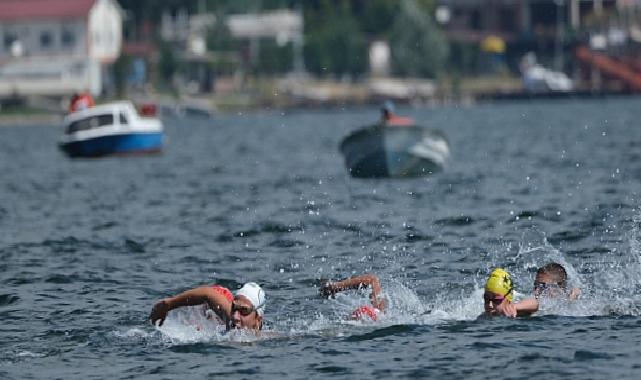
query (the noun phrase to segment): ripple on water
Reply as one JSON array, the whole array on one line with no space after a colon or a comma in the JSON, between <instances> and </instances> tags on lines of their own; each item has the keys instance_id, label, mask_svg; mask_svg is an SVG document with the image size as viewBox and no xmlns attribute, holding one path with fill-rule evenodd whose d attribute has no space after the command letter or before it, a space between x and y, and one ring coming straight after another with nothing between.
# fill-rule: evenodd
<instances>
[{"instance_id":1,"label":"ripple on water","mask_svg":"<svg viewBox=\"0 0 641 380\"><path fill-rule=\"evenodd\" d=\"M443 226L457 227L462 226L467 226L472 225L476 222L475 219L470 216L460 215L460 216L444 218L443 219L439 219L434 222L436 225Z\"/></svg>"},{"instance_id":2,"label":"ripple on water","mask_svg":"<svg viewBox=\"0 0 641 380\"><path fill-rule=\"evenodd\" d=\"M373 340L389 336L405 336L411 333L416 330L420 326L416 325L406 325L393 325L367 332L363 334L358 334L352 335L344 339L349 342L356 342Z\"/></svg>"},{"instance_id":3,"label":"ripple on water","mask_svg":"<svg viewBox=\"0 0 641 380\"><path fill-rule=\"evenodd\" d=\"M179 374L208 378L403 377L490 378L504 375L525 378L635 378L641 353L641 290L639 204L641 128L629 128L638 117L638 100L593 102L577 101L408 110L432 124L446 126L452 147L452 166L432 177L408 180L353 180L346 171L336 148L346 129L376 115L378 109L302 111L297 115L263 112L256 115L218 115L214 123L195 124L181 119L166 125L171 142L163 155L145 159L68 160L54 145L59 132L51 128L0 128L0 167L5 176L0 188L0 281L3 287L0 296L0 378L68 378L71 367L76 378L119 376L171 378ZM267 292L266 331L280 338L236 340L232 334L199 334L187 317L174 319L176 331L158 331L145 320L154 301L193 286L216 281L234 290L247 280L259 280ZM492 265L507 265L521 294L528 296L537 267L548 261L561 261L585 293L573 306L550 306L534 318L480 320L483 281ZM356 306L368 302L368 292L357 292L329 301L317 297L317 277L337 277L369 271L379 274L391 306L386 318L370 324L344 320ZM394 291L394 279L406 286L407 292Z\"/></svg>"},{"instance_id":4,"label":"ripple on water","mask_svg":"<svg viewBox=\"0 0 641 380\"><path fill-rule=\"evenodd\" d=\"M5 306L13 304L19 301L20 299L21 298L16 295L12 294L0 294L0 306Z\"/></svg>"}]
</instances>

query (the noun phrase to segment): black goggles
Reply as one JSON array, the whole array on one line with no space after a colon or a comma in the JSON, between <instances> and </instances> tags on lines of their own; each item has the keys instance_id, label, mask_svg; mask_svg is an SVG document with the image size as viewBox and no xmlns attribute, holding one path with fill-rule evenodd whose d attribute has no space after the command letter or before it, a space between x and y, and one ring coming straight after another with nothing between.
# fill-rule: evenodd
<instances>
[{"instance_id":1,"label":"black goggles","mask_svg":"<svg viewBox=\"0 0 641 380\"><path fill-rule=\"evenodd\" d=\"M241 304L236 302L232 302L232 314L236 311L237 311L243 316L247 316L251 314L256 309L252 306L249 306Z\"/></svg>"}]
</instances>

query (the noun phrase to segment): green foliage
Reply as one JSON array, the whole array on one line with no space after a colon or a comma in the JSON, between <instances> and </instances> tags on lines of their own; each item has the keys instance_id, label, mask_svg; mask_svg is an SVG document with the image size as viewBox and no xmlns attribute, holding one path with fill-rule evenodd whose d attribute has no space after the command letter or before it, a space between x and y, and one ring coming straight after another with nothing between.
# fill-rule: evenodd
<instances>
[{"instance_id":1,"label":"green foliage","mask_svg":"<svg viewBox=\"0 0 641 380\"><path fill-rule=\"evenodd\" d=\"M396 0L378 0L374 1L368 1L362 5L360 12L357 12L358 20L360 24L360 29L369 36L380 36L388 32L392 26L394 21L394 16L398 10L399 6L399 2Z\"/></svg>"},{"instance_id":2,"label":"green foliage","mask_svg":"<svg viewBox=\"0 0 641 380\"><path fill-rule=\"evenodd\" d=\"M367 69L368 55L367 37L358 27L357 21L351 13L347 2L340 2L344 6L332 8L332 1L323 1L322 9L317 12L307 11L305 21L310 24L305 33L305 63L308 70L320 75L333 74L339 75L348 74L357 75L362 73Z\"/></svg>"},{"instance_id":3,"label":"green foliage","mask_svg":"<svg viewBox=\"0 0 641 380\"><path fill-rule=\"evenodd\" d=\"M460 43L452 43L450 46L450 56L449 61L450 67L450 71L454 71L464 73L476 72L479 66L480 56L481 52L478 43L466 43L462 42Z\"/></svg>"},{"instance_id":4,"label":"green foliage","mask_svg":"<svg viewBox=\"0 0 641 380\"><path fill-rule=\"evenodd\" d=\"M286 8L290 8L293 2L289 0L207 0L206 5L207 10L210 11L221 12L229 14L234 13L243 13L254 12Z\"/></svg>"},{"instance_id":5,"label":"green foliage","mask_svg":"<svg viewBox=\"0 0 641 380\"><path fill-rule=\"evenodd\" d=\"M174 53L172 46L164 41L160 43L160 53L159 57L158 66L160 77L161 82L167 84L171 87L171 83L173 82L174 74L178 71L180 67L180 63L178 59Z\"/></svg>"},{"instance_id":6,"label":"green foliage","mask_svg":"<svg viewBox=\"0 0 641 380\"><path fill-rule=\"evenodd\" d=\"M293 58L293 51L291 43L280 47L273 39L261 39L259 48L257 64L252 69L253 73L257 75L264 74L272 75L285 73L291 70Z\"/></svg>"},{"instance_id":7,"label":"green foliage","mask_svg":"<svg viewBox=\"0 0 641 380\"><path fill-rule=\"evenodd\" d=\"M213 63L216 72L229 71L229 64L239 65L238 56L244 56L247 63L244 68L255 75L281 73L291 69L293 53L292 45L278 46L274 40L261 39L257 51L250 49L250 41L234 39L223 20L230 14L255 13L278 9L302 9L304 17L304 54L305 66L308 71L323 76L361 75L367 72L369 41L373 39L388 39L392 52L392 69L397 74L408 76L433 77L443 69L448 53L448 44L441 35L432 17L437 0L211 0L118 0L137 25L145 19L157 25L163 12L185 9L192 13L202 11L216 14L218 22L207 34L207 47L210 52L219 53L222 58ZM160 77L165 81L177 71L180 65L174 53L161 43L158 71ZM461 67L469 66L467 52L458 51ZM252 59L248 59L251 51Z\"/></svg>"},{"instance_id":8,"label":"green foliage","mask_svg":"<svg viewBox=\"0 0 641 380\"><path fill-rule=\"evenodd\" d=\"M225 22L222 22L225 16L221 13L216 15L216 22L213 27L209 29L206 37L208 50L213 51L231 51L237 49L237 43L233 38L230 31Z\"/></svg>"},{"instance_id":9,"label":"green foliage","mask_svg":"<svg viewBox=\"0 0 641 380\"><path fill-rule=\"evenodd\" d=\"M114 83L116 91L116 95L119 97L123 97L125 90L129 67L131 66L131 57L127 55L123 54L114 62L113 67Z\"/></svg>"},{"instance_id":10,"label":"green foliage","mask_svg":"<svg viewBox=\"0 0 641 380\"><path fill-rule=\"evenodd\" d=\"M435 77L444 67L448 54L448 44L436 26L430 14L425 11L425 7L419 6L416 0L402 0L400 12L396 17L390 38L392 54L393 69L397 74L412 77Z\"/></svg>"}]
</instances>

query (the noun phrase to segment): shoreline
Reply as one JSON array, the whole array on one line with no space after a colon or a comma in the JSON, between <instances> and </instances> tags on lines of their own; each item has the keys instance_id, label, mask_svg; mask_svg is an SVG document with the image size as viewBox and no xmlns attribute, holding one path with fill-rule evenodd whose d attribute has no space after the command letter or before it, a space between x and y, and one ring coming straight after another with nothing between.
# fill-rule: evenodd
<instances>
[{"instance_id":1,"label":"shoreline","mask_svg":"<svg viewBox=\"0 0 641 380\"><path fill-rule=\"evenodd\" d=\"M17 114L10 114L4 115L0 112L0 128L11 127L34 126L42 126L61 127L63 118L59 115L56 114L42 113L32 115L24 114L19 115Z\"/></svg>"},{"instance_id":2,"label":"shoreline","mask_svg":"<svg viewBox=\"0 0 641 380\"><path fill-rule=\"evenodd\" d=\"M456 104L467 106L478 104L512 102L526 102L534 100L555 100L598 99L640 96L636 93L627 91L601 91L537 92L515 91L496 91L492 92L467 93L456 97L434 98L420 101L394 99L398 102L416 106L436 107ZM193 106L186 102L184 108L213 117L217 114L232 114L240 111L245 112L280 109L285 110L324 110L339 107L377 106L382 100L355 101L343 98L329 99L320 101L292 97L282 102L274 102L269 99L255 99L241 105L206 108L201 105ZM64 115L56 112L45 112L41 110L31 113L25 110L24 112L12 112L4 114L0 111L0 128L33 126L62 127ZM157 101L162 107L164 101Z\"/></svg>"}]
</instances>

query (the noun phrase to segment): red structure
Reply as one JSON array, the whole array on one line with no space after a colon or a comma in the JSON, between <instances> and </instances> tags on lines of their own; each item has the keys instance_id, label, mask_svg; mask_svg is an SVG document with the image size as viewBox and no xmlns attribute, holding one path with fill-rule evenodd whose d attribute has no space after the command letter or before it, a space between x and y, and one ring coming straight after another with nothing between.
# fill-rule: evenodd
<instances>
[{"instance_id":1,"label":"red structure","mask_svg":"<svg viewBox=\"0 0 641 380\"><path fill-rule=\"evenodd\" d=\"M592 51L586 47L580 47L575 50L575 55L578 60L592 68L598 69L602 73L611 78L617 79L623 83L632 91L638 92L641 91L641 71L638 71L639 65L638 61L628 62L613 58L605 54Z\"/></svg>"}]
</instances>

